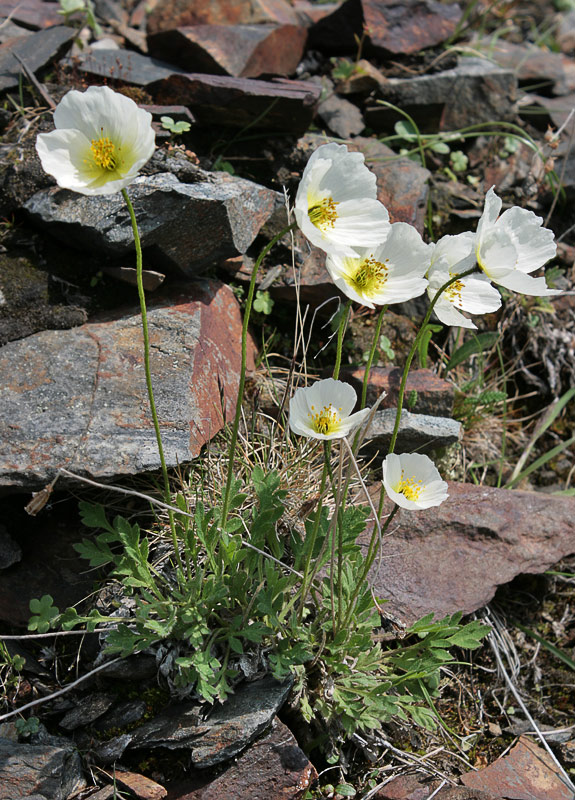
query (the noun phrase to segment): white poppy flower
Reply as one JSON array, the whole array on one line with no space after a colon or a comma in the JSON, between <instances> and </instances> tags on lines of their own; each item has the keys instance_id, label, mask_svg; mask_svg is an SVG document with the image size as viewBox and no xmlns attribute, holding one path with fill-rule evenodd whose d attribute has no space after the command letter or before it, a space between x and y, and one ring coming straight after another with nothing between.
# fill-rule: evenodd
<instances>
[{"instance_id":1,"label":"white poppy flower","mask_svg":"<svg viewBox=\"0 0 575 800\"><path fill-rule=\"evenodd\" d=\"M424 292L428 282L424 277L429 267L434 245L425 244L416 229L407 223L399 222L390 226L387 239L374 248L356 248L352 255L328 254L326 266L337 287L351 299L370 308L380 305L403 302L418 296Z\"/></svg>"},{"instance_id":2,"label":"white poppy flower","mask_svg":"<svg viewBox=\"0 0 575 800\"><path fill-rule=\"evenodd\" d=\"M376 177L366 166L363 154L348 151L346 146L333 143L320 146L311 156L303 173L296 197L294 211L298 226L312 243L327 252L336 252L353 255L352 248L361 246L373 247L384 239L389 229L389 215L387 209L377 200Z\"/></svg>"},{"instance_id":3,"label":"white poppy flower","mask_svg":"<svg viewBox=\"0 0 575 800\"><path fill-rule=\"evenodd\" d=\"M55 131L37 136L36 148L44 170L55 178L59 186L86 195L98 195L115 193L127 187L136 177L140 169L150 158L154 152L155 136L151 123L151 114L139 108L134 101L106 87L90 87L84 92L73 90L67 93L54 111Z\"/></svg>"},{"instance_id":4,"label":"white poppy flower","mask_svg":"<svg viewBox=\"0 0 575 800\"><path fill-rule=\"evenodd\" d=\"M556 246L553 232L547 228L541 227L543 220L531 211L514 206L499 216L503 201L495 194L493 187L487 192L483 214L478 223L476 238L476 256L479 266L490 279L508 289L522 294L540 296L558 294L558 290L548 289L544 277L534 278L528 274L541 267L556 254Z\"/></svg>"},{"instance_id":5,"label":"white poppy flower","mask_svg":"<svg viewBox=\"0 0 575 800\"><path fill-rule=\"evenodd\" d=\"M493 312L501 306L501 297L496 288L492 286L488 277L481 273L467 276L457 280L442 293L434 307L434 312L440 321L447 325L476 329L476 325L457 309L473 314L481 314ZM455 236L444 236L438 241L432 254L431 265L427 276L429 280L428 295L430 299L434 298L437 292L448 280L473 267L476 263L475 246L475 233L463 233Z\"/></svg>"},{"instance_id":6,"label":"white poppy flower","mask_svg":"<svg viewBox=\"0 0 575 800\"><path fill-rule=\"evenodd\" d=\"M356 403L357 395L352 386L344 382L329 378L315 382L311 387L297 389L290 401L289 426L294 433L308 437L324 440L344 438L364 421L370 412L369 407L353 414L351 413Z\"/></svg>"},{"instance_id":7,"label":"white poppy flower","mask_svg":"<svg viewBox=\"0 0 575 800\"><path fill-rule=\"evenodd\" d=\"M439 472L430 458L422 454L390 454L383 460L383 483L386 493L396 504L405 509L418 510L440 505L448 496L447 490L449 485L441 479Z\"/></svg>"}]
</instances>

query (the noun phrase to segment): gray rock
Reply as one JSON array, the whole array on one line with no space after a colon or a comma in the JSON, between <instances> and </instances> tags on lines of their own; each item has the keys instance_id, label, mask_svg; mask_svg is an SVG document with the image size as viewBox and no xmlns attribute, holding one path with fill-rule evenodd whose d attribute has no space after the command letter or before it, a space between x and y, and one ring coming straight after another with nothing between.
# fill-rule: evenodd
<instances>
[{"instance_id":1,"label":"gray rock","mask_svg":"<svg viewBox=\"0 0 575 800\"><path fill-rule=\"evenodd\" d=\"M0 486L31 489L41 488L51 480L60 466L102 479L159 468L156 440L149 411L144 374L140 315L133 309L117 320L106 317L66 332L46 331L0 348L0 438L3 442L0 458ZM233 416L239 376L240 357L241 317L238 304L230 288L212 280L193 284L149 304L152 379L168 465L181 464L196 456L203 444L223 426L223 404L226 418ZM249 350L249 360L253 365L253 348Z\"/></svg>"},{"instance_id":2,"label":"gray rock","mask_svg":"<svg viewBox=\"0 0 575 800\"><path fill-rule=\"evenodd\" d=\"M365 129L365 123L362 115L359 109L351 102L332 93L325 100L321 101L318 107L317 114L319 117L336 136L345 139L359 134Z\"/></svg>"},{"instance_id":3,"label":"gray rock","mask_svg":"<svg viewBox=\"0 0 575 800\"><path fill-rule=\"evenodd\" d=\"M63 747L17 743L0 738L0 800L22 800L31 795L40 795L51 800L67 800L71 794L83 789L86 784L82 774L80 757L72 747Z\"/></svg>"},{"instance_id":4,"label":"gray rock","mask_svg":"<svg viewBox=\"0 0 575 800\"><path fill-rule=\"evenodd\" d=\"M182 73L186 71L157 59L146 56L130 50L92 50L73 59L66 59L65 63L81 72L122 81L126 83L138 86L144 86L152 82L164 79L175 73Z\"/></svg>"},{"instance_id":5,"label":"gray rock","mask_svg":"<svg viewBox=\"0 0 575 800\"><path fill-rule=\"evenodd\" d=\"M103 717L99 719L96 725L98 730L107 730L113 728L121 728L127 725L131 725L141 720L146 712L147 705L144 700L128 700L113 709Z\"/></svg>"},{"instance_id":6,"label":"gray rock","mask_svg":"<svg viewBox=\"0 0 575 800\"><path fill-rule=\"evenodd\" d=\"M482 58L461 58L456 68L436 73L406 78L390 78L378 89L377 96L400 107L412 116L425 132L440 130L451 131L462 127L495 119L511 121L516 117L515 103L517 87L517 79L512 69L504 69ZM393 129L393 124L402 117L392 110L381 106L373 106L366 109L366 123L377 131Z\"/></svg>"},{"instance_id":7,"label":"gray rock","mask_svg":"<svg viewBox=\"0 0 575 800\"><path fill-rule=\"evenodd\" d=\"M11 537L6 529L3 525L0 525L0 569L5 569L20 561L22 554L21 548L15 540Z\"/></svg>"},{"instance_id":8,"label":"gray rock","mask_svg":"<svg viewBox=\"0 0 575 800\"><path fill-rule=\"evenodd\" d=\"M59 726L69 731L90 724L105 714L114 702L114 697L108 693L98 692L81 698L77 706L69 711L65 715L60 721Z\"/></svg>"},{"instance_id":9,"label":"gray rock","mask_svg":"<svg viewBox=\"0 0 575 800\"><path fill-rule=\"evenodd\" d=\"M190 751L190 760L194 767L204 768L226 761L239 753L269 726L286 699L291 687L291 680L280 683L269 675L260 680L242 685L221 706L216 706L205 720L199 720L198 705L194 703L183 703L169 708L153 720L136 730L130 744L132 748L164 747L170 749L185 749Z\"/></svg>"},{"instance_id":10,"label":"gray rock","mask_svg":"<svg viewBox=\"0 0 575 800\"><path fill-rule=\"evenodd\" d=\"M462 423L450 418L433 416L425 414L416 414L403 410L396 445L396 452L425 452L456 443L460 440L462 433ZM396 408L391 408L375 412L373 420L368 433L369 449L377 449L381 450L387 448L390 442L396 418Z\"/></svg>"},{"instance_id":11,"label":"gray rock","mask_svg":"<svg viewBox=\"0 0 575 800\"><path fill-rule=\"evenodd\" d=\"M74 28L63 26L55 26L39 31L30 36L21 37L5 43L0 51L0 93L18 87L22 69L21 60L33 72L60 58L71 45L76 34Z\"/></svg>"},{"instance_id":12,"label":"gray rock","mask_svg":"<svg viewBox=\"0 0 575 800\"><path fill-rule=\"evenodd\" d=\"M246 251L275 209L276 193L255 183L223 173L203 173L203 180L192 184L181 183L176 176L168 173L138 177L128 191L135 210L142 244L149 263L159 267L178 269L187 276L193 276L207 266L226 258ZM40 192L29 199L24 206L35 221L59 239L84 251L94 249L108 255L123 256L134 249L130 218L121 194L98 196L85 196L54 187Z\"/></svg>"}]
</instances>

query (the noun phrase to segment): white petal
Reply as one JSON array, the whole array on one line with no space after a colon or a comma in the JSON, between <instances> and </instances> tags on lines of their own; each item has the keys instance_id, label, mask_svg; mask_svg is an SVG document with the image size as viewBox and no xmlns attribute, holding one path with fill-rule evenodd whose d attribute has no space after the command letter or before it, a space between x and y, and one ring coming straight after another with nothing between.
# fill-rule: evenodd
<instances>
[{"instance_id":1,"label":"white petal","mask_svg":"<svg viewBox=\"0 0 575 800\"><path fill-rule=\"evenodd\" d=\"M309 388L309 405L314 404L321 407L325 405L332 405L340 410L342 416L348 416L353 409L357 400L357 395L351 384L331 378L321 380L317 381Z\"/></svg>"},{"instance_id":2,"label":"white petal","mask_svg":"<svg viewBox=\"0 0 575 800\"><path fill-rule=\"evenodd\" d=\"M502 207L502 200L494 193L494 187L491 187L488 191L485 198L484 210L477 227L477 241L480 242L483 236L484 232L494 226Z\"/></svg>"},{"instance_id":3,"label":"white petal","mask_svg":"<svg viewBox=\"0 0 575 800\"><path fill-rule=\"evenodd\" d=\"M453 304L462 309L473 314L480 314L491 313L500 308L502 303L501 296L498 290L492 286L486 275L472 275L460 280L463 285L459 295L460 301Z\"/></svg>"},{"instance_id":4,"label":"white petal","mask_svg":"<svg viewBox=\"0 0 575 800\"><path fill-rule=\"evenodd\" d=\"M522 294L534 296L550 296L560 294L560 290L550 289L548 288L544 277L535 278L518 270L511 272L497 281L501 285L510 290Z\"/></svg>"},{"instance_id":5,"label":"white petal","mask_svg":"<svg viewBox=\"0 0 575 800\"><path fill-rule=\"evenodd\" d=\"M390 271L390 277L410 275L422 278L428 270L433 252L433 245L424 243L418 231L412 226L402 221L391 225L386 238L373 252L374 258L379 261L388 261L388 267Z\"/></svg>"},{"instance_id":6,"label":"white petal","mask_svg":"<svg viewBox=\"0 0 575 800\"><path fill-rule=\"evenodd\" d=\"M556 247L554 234L551 230L541 227L543 220L531 211L518 207L512 207L504 212L497 222L497 229L505 231L513 243L517 253L517 259L516 268L524 272L529 273L539 268L556 255Z\"/></svg>"},{"instance_id":7,"label":"white petal","mask_svg":"<svg viewBox=\"0 0 575 800\"><path fill-rule=\"evenodd\" d=\"M485 274L493 280L497 280L496 276L504 272L515 269L518 261L518 254L514 244L506 231L493 228L485 233L477 252L477 260L480 267Z\"/></svg>"},{"instance_id":8,"label":"white petal","mask_svg":"<svg viewBox=\"0 0 575 800\"><path fill-rule=\"evenodd\" d=\"M477 327L472 321L468 319L459 311L444 297L440 298L434 307L434 313L441 322L446 325L456 327L462 327L470 329L476 329ZM435 292L428 292L431 299Z\"/></svg>"},{"instance_id":9,"label":"white petal","mask_svg":"<svg viewBox=\"0 0 575 800\"><path fill-rule=\"evenodd\" d=\"M475 251L476 234L469 232L465 232L457 235L447 235L441 238L436 244L432 254L431 265L431 269L437 268L445 270L453 275L466 271L474 265L476 260Z\"/></svg>"}]
</instances>

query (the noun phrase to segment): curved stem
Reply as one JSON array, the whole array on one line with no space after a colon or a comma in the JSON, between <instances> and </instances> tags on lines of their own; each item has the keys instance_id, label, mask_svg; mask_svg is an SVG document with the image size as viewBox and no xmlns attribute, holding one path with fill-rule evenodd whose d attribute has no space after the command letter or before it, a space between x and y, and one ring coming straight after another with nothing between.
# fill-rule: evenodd
<instances>
[{"instance_id":1,"label":"curved stem","mask_svg":"<svg viewBox=\"0 0 575 800\"><path fill-rule=\"evenodd\" d=\"M336 381L339 377L339 375L341 364L343 340L345 330L349 316L352 301L349 299L342 314L338 330L337 342L336 359L334 367L333 377Z\"/></svg>"},{"instance_id":2,"label":"curved stem","mask_svg":"<svg viewBox=\"0 0 575 800\"><path fill-rule=\"evenodd\" d=\"M233 480L234 466L234 459L241 416L246 374L248 326L252 307L258 270L264 258L276 243L287 233L296 227L296 223L292 223L279 232L261 251L253 267L245 307L242 327L241 358L240 373L235 412L228 455L228 467L223 499L220 526L223 530L226 524L229 508L230 493Z\"/></svg>"},{"instance_id":3,"label":"curved stem","mask_svg":"<svg viewBox=\"0 0 575 800\"><path fill-rule=\"evenodd\" d=\"M371 369L377 349L384 316L389 305L384 305L381 309L378 318L367 363L365 368L363 382L360 409L365 408L366 402L367 390L369 379Z\"/></svg>"},{"instance_id":4,"label":"curved stem","mask_svg":"<svg viewBox=\"0 0 575 800\"><path fill-rule=\"evenodd\" d=\"M142 248L134 209L126 190L122 188L122 195L127 206L131 222L136 253L136 265L137 287L140 305L144 346L144 366L147 391L163 478L165 499L167 504L171 504L171 493L168 473L164 453L159 422L155 402L152 383L150 363L150 346L146 304L142 273L143 269ZM180 569L184 568L180 556L173 511L168 510L170 526L175 554Z\"/></svg>"}]
</instances>

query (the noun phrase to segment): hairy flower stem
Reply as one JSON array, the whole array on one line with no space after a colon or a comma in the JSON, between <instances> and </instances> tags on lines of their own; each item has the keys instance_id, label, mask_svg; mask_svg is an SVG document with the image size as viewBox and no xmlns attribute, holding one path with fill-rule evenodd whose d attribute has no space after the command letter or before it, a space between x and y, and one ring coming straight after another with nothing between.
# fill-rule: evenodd
<instances>
[{"instance_id":1,"label":"hairy flower stem","mask_svg":"<svg viewBox=\"0 0 575 800\"><path fill-rule=\"evenodd\" d=\"M276 243L287 233L297 227L295 222L286 227L270 240L260 253L253 267L244 312L242 329L240 373L235 412L228 455L228 468L222 504L222 511L220 523L221 530L225 529L229 508L230 494L234 473L234 461L242 410L242 406L245 386L247 357L247 342L249 321L254 298L257 274L264 258Z\"/></svg>"},{"instance_id":2,"label":"hairy flower stem","mask_svg":"<svg viewBox=\"0 0 575 800\"><path fill-rule=\"evenodd\" d=\"M360 409L364 409L366 405L367 391L371 369L376 353L384 316L389 305L384 305L381 309L378 318L367 363L365 368L362 389Z\"/></svg>"},{"instance_id":3,"label":"hairy flower stem","mask_svg":"<svg viewBox=\"0 0 575 800\"><path fill-rule=\"evenodd\" d=\"M444 291L451 285L462 278L470 275L476 271L476 265L470 269L460 274L453 276L444 284L440 287L430 303L429 307L410 349L404 368L398 394L396 417L388 452L389 455L394 452L401 420L406 383L411 364L436 303ZM380 518L383 508L385 493L382 488L380 498L378 514Z\"/></svg>"},{"instance_id":4,"label":"hairy flower stem","mask_svg":"<svg viewBox=\"0 0 575 800\"><path fill-rule=\"evenodd\" d=\"M163 478L165 500L167 504L171 504L171 492L167 467L165 459L160 429L153 391L150 364L150 346L146 304L142 273L143 269L142 248L134 209L126 190L122 188L122 195L127 206L131 221L136 253L136 267L137 287L140 305L144 345L144 362L145 378L150 408L157 444ZM184 570L180 554L173 510L168 510L169 520L175 554L179 569Z\"/></svg>"},{"instance_id":5,"label":"hairy flower stem","mask_svg":"<svg viewBox=\"0 0 575 800\"><path fill-rule=\"evenodd\" d=\"M324 441L324 465L319 492L319 498L314 520L312 531L308 540L306 537L306 544L308 549L300 592L300 602L298 614L298 619L301 623L302 618L309 586L313 577L313 573L310 577L311 565L316 541L321 522L323 502L323 496L325 489L327 477L329 469L330 449L330 441Z\"/></svg>"},{"instance_id":6,"label":"hairy flower stem","mask_svg":"<svg viewBox=\"0 0 575 800\"><path fill-rule=\"evenodd\" d=\"M341 365L343 341L344 335L348 320L352 302L349 299L341 316L340 323L338 329L337 341L336 358L333 374L333 379L338 380Z\"/></svg>"}]
</instances>

